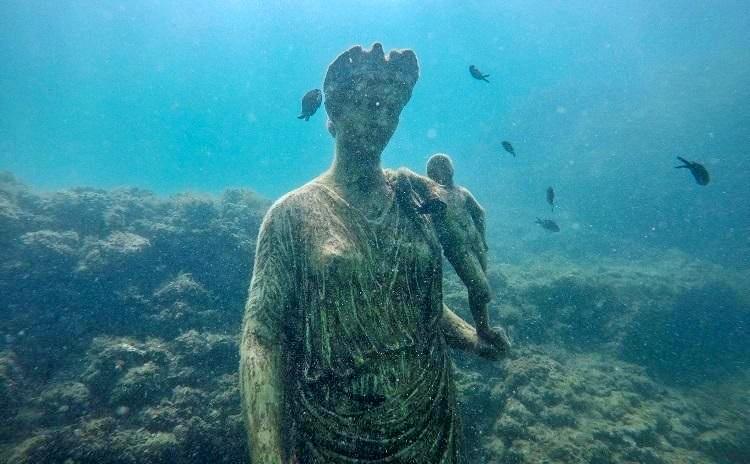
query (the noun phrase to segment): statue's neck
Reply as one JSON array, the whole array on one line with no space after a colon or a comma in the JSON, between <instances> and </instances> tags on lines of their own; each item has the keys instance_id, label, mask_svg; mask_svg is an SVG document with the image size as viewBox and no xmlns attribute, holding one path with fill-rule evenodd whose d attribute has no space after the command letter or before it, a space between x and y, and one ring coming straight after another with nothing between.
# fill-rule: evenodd
<instances>
[{"instance_id":1,"label":"statue's neck","mask_svg":"<svg viewBox=\"0 0 750 464\"><path fill-rule=\"evenodd\" d=\"M332 181L336 183L336 186L345 191L349 190L352 186L356 186L358 190L362 188L373 189L378 190L385 185L385 177L383 170L380 166L380 152L369 152L336 143L336 152L329 173Z\"/></svg>"},{"instance_id":2,"label":"statue's neck","mask_svg":"<svg viewBox=\"0 0 750 464\"><path fill-rule=\"evenodd\" d=\"M383 204L386 200L388 193L388 189L385 176L381 167L380 158L381 153L368 152L341 145L337 142L333 164L323 176L326 182L332 187L348 202L353 206L365 212Z\"/></svg>"}]
</instances>

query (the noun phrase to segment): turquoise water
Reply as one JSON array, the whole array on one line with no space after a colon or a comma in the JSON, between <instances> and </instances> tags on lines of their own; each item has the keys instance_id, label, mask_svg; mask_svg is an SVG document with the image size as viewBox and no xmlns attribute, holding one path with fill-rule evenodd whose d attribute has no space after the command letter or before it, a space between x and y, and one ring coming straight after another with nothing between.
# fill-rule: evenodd
<instances>
[{"instance_id":1,"label":"turquoise water","mask_svg":"<svg viewBox=\"0 0 750 464\"><path fill-rule=\"evenodd\" d=\"M214 1L40 1L0 0L0 246L7 251L0 259L0 395L12 418L0 423L0 462L204 462L229 449L221 462L242 462L246 454L236 387L236 342L257 227L268 202L307 182L331 165L333 146L322 107L307 123L297 119L303 94L321 86L329 62L353 44L413 49L419 59L420 78L382 159L385 167L405 166L423 173L428 156L441 151L453 157L457 183L468 187L487 211L491 285L497 291L490 316L512 329L519 355L495 371L458 357L471 431L506 442L501 449L484 443L473 451L505 463L562 462L746 463L750 457L746 395L750 354L750 207L750 7L743 1L463 1L300 2ZM523 436L512 444L513 430L542 424L574 443L559 427L593 436L570 454L545 441L538 454ZM675 170L677 155L704 164L711 174L711 184L699 187L686 170ZM463 287L447 270L445 300L468 317ZM95 454L114 429L122 434L111 450L136 449L128 459ZM529 420L522 423L507 378L532 379L518 388ZM562 231L551 235L533 223L537 217L555 219ZM544 197L547 186L554 186L557 206L552 214ZM585 412L569 413L579 395L592 406ZM471 78L471 64L490 75L488 84ZM131 374L102 373L110 361ZM651 423L649 438L628 428ZM517 157L502 150L502 140L512 141ZM159 198L137 191L111 190L122 187L152 190ZM575 389L580 379L591 379L595 387ZM597 460L600 443L614 456ZM145 451L132 445L153 439L155 444ZM43 194L83 186L108 190L80 190ZM211 375L190 374L197 364ZM122 421L108 429L97 420ZM260 196L230 190L248 188Z\"/></svg>"},{"instance_id":2,"label":"turquoise water","mask_svg":"<svg viewBox=\"0 0 750 464\"><path fill-rule=\"evenodd\" d=\"M412 48L420 60L421 76L397 132L384 154L384 166L407 166L422 173L427 156L440 150L454 156L458 182L467 185L484 203L502 236L521 234L508 226L519 214L533 218L543 213L545 187L555 185L561 210L581 229L668 246L681 246L740 266L749 259L747 235L750 216L743 204L748 195L747 141L750 137L750 47L750 11L743 2L503 2L502 6L481 2L280 2L86 2L4 1L0 22L0 166L39 188L139 186L167 194L185 190L218 192L229 186L247 186L272 199L316 176L330 164L332 149L322 110L307 125L295 119L303 93L320 86L328 63L350 45L382 42L385 48ZM704 162L715 179L709 188L697 188L687 173L672 170L677 155ZM492 75L490 85L471 79L467 70L469 63ZM519 156L512 160L499 146L506 139L514 142ZM704 250L707 239L715 249Z\"/></svg>"}]
</instances>

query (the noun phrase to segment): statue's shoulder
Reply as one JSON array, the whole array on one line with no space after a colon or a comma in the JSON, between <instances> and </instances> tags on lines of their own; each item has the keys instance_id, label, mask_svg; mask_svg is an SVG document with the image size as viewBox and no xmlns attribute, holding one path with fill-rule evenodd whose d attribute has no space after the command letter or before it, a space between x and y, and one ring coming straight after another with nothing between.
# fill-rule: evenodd
<instances>
[{"instance_id":1,"label":"statue's shoulder","mask_svg":"<svg viewBox=\"0 0 750 464\"><path fill-rule=\"evenodd\" d=\"M264 221L268 222L277 221L292 221L299 220L306 217L308 212L318 207L323 197L323 187L315 181L312 181L283 195L274 202L267 212Z\"/></svg>"},{"instance_id":2,"label":"statue's shoulder","mask_svg":"<svg viewBox=\"0 0 750 464\"><path fill-rule=\"evenodd\" d=\"M398 186L408 183L420 195L424 193L425 191L439 188L438 184L437 184L429 178L404 167L400 167L396 169L384 169L385 176L388 181Z\"/></svg>"},{"instance_id":3,"label":"statue's shoulder","mask_svg":"<svg viewBox=\"0 0 750 464\"><path fill-rule=\"evenodd\" d=\"M387 180L392 181L399 179L418 180L424 177L405 167L394 168L387 168L383 169L384 174Z\"/></svg>"},{"instance_id":4,"label":"statue's shoulder","mask_svg":"<svg viewBox=\"0 0 750 464\"><path fill-rule=\"evenodd\" d=\"M468 199L473 199L473 195L470 190L463 186L456 186L455 191L459 193L463 198Z\"/></svg>"}]
</instances>

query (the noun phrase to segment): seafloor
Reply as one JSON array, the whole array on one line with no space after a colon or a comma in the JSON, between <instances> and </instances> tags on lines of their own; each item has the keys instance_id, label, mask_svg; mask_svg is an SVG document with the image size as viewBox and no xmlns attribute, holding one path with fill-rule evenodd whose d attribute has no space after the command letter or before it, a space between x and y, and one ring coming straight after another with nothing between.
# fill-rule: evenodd
<instances>
[{"instance_id":1,"label":"seafloor","mask_svg":"<svg viewBox=\"0 0 750 464\"><path fill-rule=\"evenodd\" d=\"M237 381L237 339L251 268L256 232L268 202L249 191L231 189L218 198L184 195L163 199L138 189L111 190L77 189L43 194L31 191L7 173L0 175L0 404L0 463L247 463ZM490 279L496 293L491 316L511 329L516 346L510 359L493 365L456 352L469 462L515 463L675 463L750 463L750 274L721 268L674 251L652 253L634 262L611 261L575 262L552 256L533 256L523 262L491 265ZM446 273L445 301L466 316L465 291L452 274Z\"/></svg>"}]
</instances>

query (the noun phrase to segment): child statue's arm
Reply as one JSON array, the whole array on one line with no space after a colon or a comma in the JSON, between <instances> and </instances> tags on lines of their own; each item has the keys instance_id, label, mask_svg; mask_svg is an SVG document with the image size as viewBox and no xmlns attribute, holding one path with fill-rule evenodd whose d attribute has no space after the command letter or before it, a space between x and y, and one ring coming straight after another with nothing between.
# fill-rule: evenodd
<instances>
[{"instance_id":1,"label":"child statue's arm","mask_svg":"<svg viewBox=\"0 0 750 464\"><path fill-rule=\"evenodd\" d=\"M486 232L485 215L484 210L469 191L465 189L463 189L466 195L466 207L477 229L480 233L486 245Z\"/></svg>"}]
</instances>

